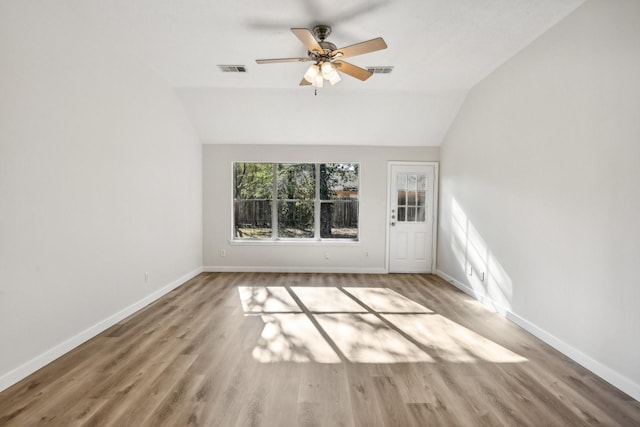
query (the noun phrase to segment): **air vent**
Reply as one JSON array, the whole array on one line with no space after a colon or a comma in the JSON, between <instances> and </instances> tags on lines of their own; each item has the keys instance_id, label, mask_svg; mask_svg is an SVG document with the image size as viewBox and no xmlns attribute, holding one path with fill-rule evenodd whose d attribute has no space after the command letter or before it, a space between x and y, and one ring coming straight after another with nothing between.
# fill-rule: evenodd
<instances>
[{"instance_id":1,"label":"air vent","mask_svg":"<svg viewBox=\"0 0 640 427\"><path fill-rule=\"evenodd\" d=\"M367 70L375 74L386 74L391 73L394 67L392 66L369 66L371 67L367 67Z\"/></svg>"},{"instance_id":2,"label":"air vent","mask_svg":"<svg viewBox=\"0 0 640 427\"><path fill-rule=\"evenodd\" d=\"M244 73L248 72L247 71L245 66L243 65L218 65L218 66L222 72Z\"/></svg>"}]
</instances>

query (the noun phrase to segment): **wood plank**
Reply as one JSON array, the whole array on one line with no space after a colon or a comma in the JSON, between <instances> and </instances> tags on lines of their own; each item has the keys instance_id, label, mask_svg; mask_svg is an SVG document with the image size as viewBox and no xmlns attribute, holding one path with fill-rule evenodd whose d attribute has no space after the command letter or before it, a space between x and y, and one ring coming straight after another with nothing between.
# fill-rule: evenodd
<instances>
[{"instance_id":1,"label":"wood plank","mask_svg":"<svg viewBox=\"0 0 640 427\"><path fill-rule=\"evenodd\" d=\"M491 312L438 277L427 275L396 275L245 273L204 273L23 380L0 394L0 426L50 425L65 426L99 425L179 426L288 425L313 426L529 426L640 425L640 404L502 317ZM261 313L254 305L250 313L244 313L239 287L277 289L276 295L297 294L298 314ZM370 302L356 304L348 292ZM319 352L329 349L337 353L332 359ZM427 310L402 312L408 307L423 307ZM262 360L256 349L274 356ZM398 305L398 294L410 301ZM389 303L381 300L387 292ZM301 334L301 318L306 328ZM399 310L393 310L394 297ZM305 306L305 298L313 310Z\"/></svg>"}]
</instances>

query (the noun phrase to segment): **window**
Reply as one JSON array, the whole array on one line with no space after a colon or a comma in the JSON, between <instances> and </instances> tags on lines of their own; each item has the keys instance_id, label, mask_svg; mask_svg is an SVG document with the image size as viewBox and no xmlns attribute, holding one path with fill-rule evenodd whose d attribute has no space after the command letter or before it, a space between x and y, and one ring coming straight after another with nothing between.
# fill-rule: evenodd
<instances>
[{"instance_id":1,"label":"window","mask_svg":"<svg viewBox=\"0 0 640 427\"><path fill-rule=\"evenodd\" d=\"M234 184L234 240L292 240L301 239L310 240L333 239L358 240L359 192L359 165L355 163L242 163L238 162L233 164Z\"/></svg>"},{"instance_id":2,"label":"window","mask_svg":"<svg viewBox=\"0 0 640 427\"><path fill-rule=\"evenodd\" d=\"M398 210L398 222L425 222L426 214L425 208L426 192L426 174L399 174L397 178Z\"/></svg>"}]
</instances>

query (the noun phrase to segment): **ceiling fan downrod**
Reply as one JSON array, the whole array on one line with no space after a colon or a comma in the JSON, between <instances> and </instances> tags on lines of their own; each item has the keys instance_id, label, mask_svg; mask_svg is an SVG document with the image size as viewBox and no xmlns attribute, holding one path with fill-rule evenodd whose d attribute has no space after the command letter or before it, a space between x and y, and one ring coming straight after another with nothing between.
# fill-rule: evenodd
<instances>
[{"instance_id":1,"label":"ceiling fan downrod","mask_svg":"<svg viewBox=\"0 0 640 427\"><path fill-rule=\"evenodd\" d=\"M318 40L320 41L324 41L331 33L331 27L327 25L318 25L313 28L313 32Z\"/></svg>"}]
</instances>

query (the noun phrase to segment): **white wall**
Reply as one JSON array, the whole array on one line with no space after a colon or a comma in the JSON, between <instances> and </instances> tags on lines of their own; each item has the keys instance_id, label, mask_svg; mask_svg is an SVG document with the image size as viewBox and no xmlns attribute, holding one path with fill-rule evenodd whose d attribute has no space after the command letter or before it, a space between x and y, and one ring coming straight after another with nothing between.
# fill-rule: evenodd
<instances>
[{"instance_id":1,"label":"white wall","mask_svg":"<svg viewBox=\"0 0 640 427\"><path fill-rule=\"evenodd\" d=\"M438 161L439 152L438 147L392 147L245 145L204 145L204 164L203 168L204 186L204 269L214 271L249 271L385 272L385 239L387 190L386 186L387 162L393 160L426 161ZM230 244L232 233L232 165L233 161L296 162L360 162L360 236L358 243L321 243L288 245L280 243L268 245L258 244ZM226 249L226 257L220 257L220 249ZM325 259L324 252L329 252L329 259Z\"/></svg>"},{"instance_id":2,"label":"white wall","mask_svg":"<svg viewBox=\"0 0 640 427\"><path fill-rule=\"evenodd\" d=\"M403 146L423 147L428 146L439 146L461 105L466 94L466 89L439 91L412 91L376 90L375 84L391 85L393 81L405 80L406 76L394 74L390 81L385 81L386 75L374 76L365 83L347 76L335 88L327 87L319 90L315 97L313 87L300 87L296 84L306 67L290 64L284 67L259 66L245 76L229 75L224 78L249 79L237 83L244 88L196 87L183 87L176 90L202 140L209 143L223 144L288 145L322 145L328 141L337 143L346 142L350 145L367 146L388 146L389 142L401 137ZM254 78L274 70L281 72L293 70L293 79L284 79L290 85L285 88L262 88L250 87ZM366 85L366 91L350 90L349 85ZM310 122L316 130L326 125L326 131L310 131ZM284 80L280 75L273 80Z\"/></svg>"},{"instance_id":3,"label":"white wall","mask_svg":"<svg viewBox=\"0 0 640 427\"><path fill-rule=\"evenodd\" d=\"M200 143L173 91L130 57L112 52L104 42L87 36L90 32L53 2L14 1L0 4L0 195L0 390L33 371L128 313L198 272L202 264L202 153ZM145 284L145 272L151 273Z\"/></svg>"},{"instance_id":4,"label":"white wall","mask_svg":"<svg viewBox=\"0 0 640 427\"><path fill-rule=\"evenodd\" d=\"M511 313L511 317L625 391L640 399L640 280L638 274L640 255L640 228L637 217L640 210L640 98L640 2L633 0L591 0L472 89L441 148L441 190L438 265L441 272ZM484 271L487 275L482 282L476 274ZM474 276L464 272L474 265Z\"/></svg>"}]
</instances>

